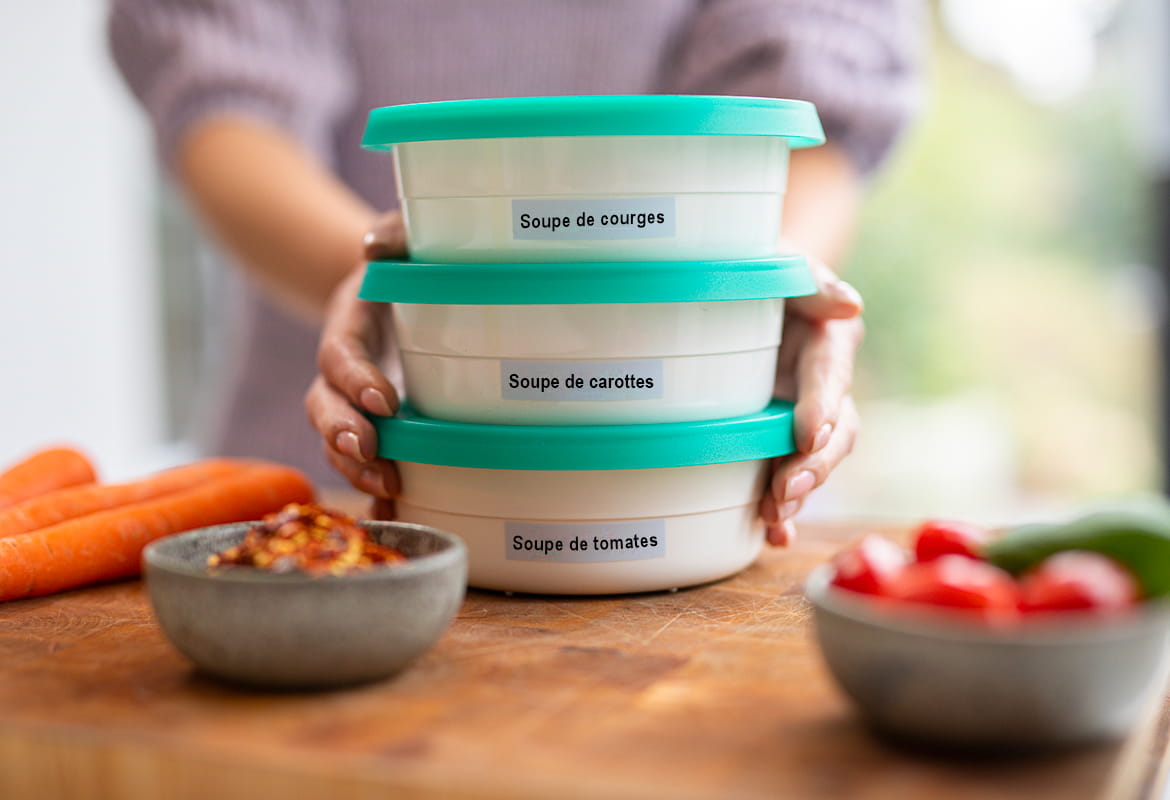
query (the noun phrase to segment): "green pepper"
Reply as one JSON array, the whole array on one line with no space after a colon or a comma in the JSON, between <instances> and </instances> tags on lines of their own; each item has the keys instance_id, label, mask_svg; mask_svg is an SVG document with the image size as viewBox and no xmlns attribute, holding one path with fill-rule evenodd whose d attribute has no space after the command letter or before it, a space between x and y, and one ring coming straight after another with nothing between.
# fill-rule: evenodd
<instances>
[{"instance_id":1,"label":"green pepper","mask_svg":"<svg viewBox=\"0 0 1170 800\"><path fill-rule=\"evenodd\" d=\"M983 554L988 561L1016 575L1027 571L1052 554L1066 550L1086 550L1098 552L1113 558L1131 571L1140 584L1144 596L1148 598L1170 595L1170 505L1141 503L1130 507L1094 512L1068 522L1048 524L1028 524L1010 530L1003 536L987 545Z\"/></svg>"}]
</instances>

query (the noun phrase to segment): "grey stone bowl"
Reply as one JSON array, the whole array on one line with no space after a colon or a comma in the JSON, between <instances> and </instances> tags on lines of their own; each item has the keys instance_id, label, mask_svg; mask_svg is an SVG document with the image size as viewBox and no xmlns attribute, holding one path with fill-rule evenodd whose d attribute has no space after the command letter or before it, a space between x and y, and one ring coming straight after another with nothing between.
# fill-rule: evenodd
<instances>
[{"instance_id":1,"label":"grey stone bowl","mask_svg":"<svg viewBox=\"0 0 1170 800\"><path fill-rule=\"evenodd\" d=\"M988 629L973 621L942 617L937 613L876 607L864 598L831 586L832 567L822 564L809 576L804 590L814 609L815 633L828 670L871 728L907 743L943 749L1010 751L1065 747L1124 735L1153 705L1166 682L1170 612L1164 604L1149 604L1142 612L1123 620L1086 619L1081 613L1065 620L1035 621L1007 632Z\"/></svg>"},{"instance_id":2,"label":"grey stone bowl","mask_svg":"<svg viewBox=\"0 0 1170 800\"><path fill-rule=\"evenodd\" d=\"M431 647L448 627L460 607L466 590L466 547L455 535L424 526L393 522L361 522L382 543L402 550L410 561L348 576L312 577L300 574L274 574L251 568L208 569L207 556L239 543L253 522L214 526L161 539L149 545L143 552L144 582L157 619L169 641L204 672L239 683L275 688L315 688L370 681L396 674Z\"/></svg>"}]
</instances>

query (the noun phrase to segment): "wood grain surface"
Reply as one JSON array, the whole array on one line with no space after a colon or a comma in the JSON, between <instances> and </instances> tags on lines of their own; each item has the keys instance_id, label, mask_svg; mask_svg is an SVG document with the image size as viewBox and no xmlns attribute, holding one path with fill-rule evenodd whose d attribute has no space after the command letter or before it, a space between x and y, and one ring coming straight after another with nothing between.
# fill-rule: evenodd
<instances>
[{"instance_id":1,"label":"wood grain surface","mask_svg":"<svg viewBox=\"0 0 1170 800\"><path fill-rule=\"evenodd\" d=\"M796 548L770 551L743 574L717 584L671 593L601 598L541 598L470 592L457 620L437 646L397 678L343 690L306 693L261 692L234 687L199 674L162 638L140 583L132 581L0 605L0 798L39 800L106 798L223 799L425 797L486 798L779 798L894 800L1060 799L1156 800L1161 797L1170 716L1161 707L1126 741L1040 757L972 760L902 750L871 735L855 717L819 662L800 585L804 575L865 526L809 524Z\"/></svg>"}]
</instances>

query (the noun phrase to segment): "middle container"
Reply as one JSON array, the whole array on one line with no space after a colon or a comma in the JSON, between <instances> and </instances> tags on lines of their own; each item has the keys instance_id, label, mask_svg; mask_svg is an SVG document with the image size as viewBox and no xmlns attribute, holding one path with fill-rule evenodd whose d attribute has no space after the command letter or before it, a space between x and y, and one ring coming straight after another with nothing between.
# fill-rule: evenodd
<instances>
[{"instance_id":1,"label":"middle container","mask_svg":"<svg viewBox=\"0 0 1170 800\"><path fill-rule=\"evenodd\" d=\"M771 401L786 298L810 294L817 288L803 256L781 256L776 258L729 261L478 264L430 264L396 261L370 262L359 295L364 300L394 303L394 326L403 361L406 398L417 411L428 417L464 422L525 425L579 425L684 422L728 418L761 411Z\"/></svg>"}]
</instances>

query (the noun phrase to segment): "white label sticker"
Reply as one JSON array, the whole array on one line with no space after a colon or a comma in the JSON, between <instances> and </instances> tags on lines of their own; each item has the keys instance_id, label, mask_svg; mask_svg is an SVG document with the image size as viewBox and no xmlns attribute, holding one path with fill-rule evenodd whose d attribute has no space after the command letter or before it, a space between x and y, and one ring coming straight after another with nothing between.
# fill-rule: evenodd
<instances>
[{"instance_id":1,"label":"white label sticker","mask_svg":"<svg viewBox=\"0 0 1170 800\"><path fill-rule=\"evenodd\" d=\"M553 198L545 199L512 199L513 238L517 240L628 239L674 237L676 233L675 197L622 198L598 199Z\"/></svg>"},{"instance_id":2,"label":"white label sticker","mask_svg":"<svg viewBox=\"0 0 1170 800\"><path fill-rule=\"evenodd\" d=\"M639 360L553 362L517 360L500 360L501 398L508 399L558 401L613 401L663 398L663 359L643 359Z\"/></svg>"},{"instance_id":3,"label":"white label sticker","mask_svg":"<svg viewBox=\"0 0 1170 800\"><path fill-rule=\"evenodd\" d=\"M660 519L571 523L505 521L505 556L507 560L558 562L603 562L665 558L665 519Z\"/></svg>"}]
</instances>

